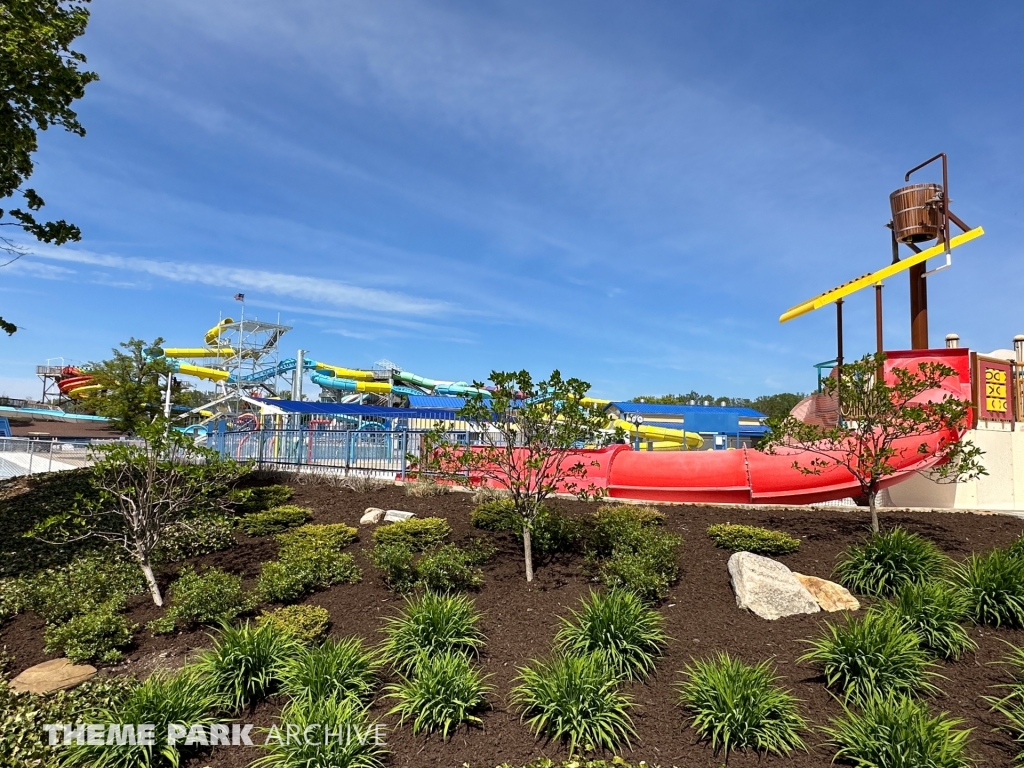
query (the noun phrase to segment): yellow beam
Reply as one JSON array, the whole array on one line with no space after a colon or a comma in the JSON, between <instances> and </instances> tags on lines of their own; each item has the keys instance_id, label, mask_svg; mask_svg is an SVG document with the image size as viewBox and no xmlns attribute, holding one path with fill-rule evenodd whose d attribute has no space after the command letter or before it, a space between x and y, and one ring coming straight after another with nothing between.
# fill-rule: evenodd
<instances>
[{"instance_id":1,"label":"yellow beam","mask_svg":"<svg viewBox=\"0 0 1024 768\"><path fill-rule=\"evenodd\" d=\"M939 244L875 272L864 275L827 291L811 299L794 306L780 316L779 322L784 323L790 320L833 303L862 289L880 282L929 259L944 254L944 246ZM983 235L984 231L980 226L952 238L950 242L950 248L954 248Z\"/></svg>"}]
</instances>

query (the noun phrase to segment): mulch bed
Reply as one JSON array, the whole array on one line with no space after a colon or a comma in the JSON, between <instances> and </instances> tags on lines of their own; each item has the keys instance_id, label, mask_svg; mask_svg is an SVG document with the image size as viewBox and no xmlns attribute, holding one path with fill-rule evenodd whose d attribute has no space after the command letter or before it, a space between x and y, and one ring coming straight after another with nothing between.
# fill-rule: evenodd
<instances>
[{"instance_id":1,"label":"mulch bed","mask_svg":"<svg viewBox=\"0 0 1024 768\"><path fill-rule=\"evenodd\" d=\"M679 672L692 658L724 649L751 662L772 658L786 685L802 700L806 717L819 727L841 712L812 668L796 661L831 615L796 616L769 623L737 608L725 566L730 553L713 547L704 532L710 523L728 522L769 526L800 537L801 551L779 559L798 572L829 578L837 554L866 535L866 509L737 510L694 506L664 506L669 529L685 537L679 558L683 576L660 607L672 640L654 678L629 689L639 706L633 717L639 737L620 754L629 761L684 768L719 768L724 760L697 742L676 702ZM387 726L386 736L393 766L493 767L504 762L519 765L543 756L561 760L567 756L561 746L536 740L505 701L518 667L549 652L559 619L591 588L576 557L563 557L540 565L533 585L525 583L521 556L511 541L498 539L500 554L484 567L485 584L475 595L488 643L480 663L496 688L481 728L463 729L446 744L437 737L414 737L409 726L398 728L386 701L376 703L372 715ZM981 765L1010 766L1017 750L1008 734L992 732L999 720L980 698L1007 678L997 663L1006 653L1005 642L1024 644L1024 631L971 629L980 649L960 662L941 664L939 686L944 693L931 701L932 708L949 712L974 729L973 754ZM472 497L461 493L423 499L409 497L394 487L362 494L321 484L297 485L294 503L313 508L316 523L343 522L354 526L366 507L396 508L448 519L456 544L484 534L469 525ZM363 527L359 541L350 547L366 574L362 584L338 586L306 598L307 603L325 607L331 613L333 635L356 635L378 643L383 619L401 607L402 599L384 589L366 557L372 542L369 529ZM1006 544L1021 533L1024 523L1010 516L883 512L883 526L900 525L928 537L955 559ZM154 639L141 630L126 662L115 671L144 674L154 667L180 665L190 653L211 643L204 631ZM48 658L41 652L43 622L31 614L17 617L5 627L0 640L16 658L13 673ZM274 557L274 541L240 536L237 547L196 560L254 579L262 562ZM833 757L820 734L810 734L811 752L784 758L738 753L730 757L732 767L789 766L799 768L828 765ZM192 760L189 768L241 768L263 753L257 748L221 747ZM239 720L260 725L271 725L282 701L270 700ZM142 595L130 605L130 618L141 624L160 614ZM570 514L588 514L594 506L560 500L553 503Z\"/></svg>"}]
</instances>

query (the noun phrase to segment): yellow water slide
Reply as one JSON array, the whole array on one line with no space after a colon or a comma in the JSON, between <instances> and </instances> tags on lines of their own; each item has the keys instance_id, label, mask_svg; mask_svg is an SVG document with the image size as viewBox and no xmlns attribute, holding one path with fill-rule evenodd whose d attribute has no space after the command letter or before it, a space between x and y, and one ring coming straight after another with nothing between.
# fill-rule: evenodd
<instances>
[{"instance_id":1,"label":"yellow water slide","mask_svg":"<svg viewBox=\"0 0 1024 768\"><path fill-rule=\"evenodd\" d=\"M229 347L220 347L216 348L164 348L164 353L167 357L183 359L224 358L230 357L234 354L234 350Z\"/></svg>"},{"instance_id":2,"label":"yellow water slide","mask_svg":"<svg viewBox=\"0 0 1024 768\"><path fill-rule=\"evenodd\" d=\"M653 442L654 450L678 450L680 445L685 444L686 449L699 449L703 446L704 440L699 434L680 430L641 424L639 428L627 421L621 419L617 419L612 422L612 426L622 429L631 440L639 433L641 442Z\"/></svg>"},{"instance_id":3,"label":"yellow water slide","mask_svg":"<svg viewBox=\"0 0 1024 768\"><path fill-rule=\"evenodd\" d=\"M220 346L220 338L223 331L224 327L233 323L233 319L229 318L224 318L216 325L208 330L205 335L205 344L212 346Z\"/></svg>"}]
</instances>

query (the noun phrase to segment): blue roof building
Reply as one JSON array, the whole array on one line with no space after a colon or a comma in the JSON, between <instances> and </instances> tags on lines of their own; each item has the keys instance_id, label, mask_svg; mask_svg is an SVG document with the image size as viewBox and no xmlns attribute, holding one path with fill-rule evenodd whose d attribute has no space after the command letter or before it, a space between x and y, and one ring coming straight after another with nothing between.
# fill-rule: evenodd
<instances>
[{"instance_id":1,"label":"blue roof building","mask_svg":"<svg viewBox=\"0 0 1024 768\"><path fill-rule=\"evenodd\" d=\"M722 449L752 446L770 430L766 425L767 416L751 408L693 405L674 405L625 401L610 403L607 410L619 418L624 418L633 413L642 416L645 424L699 433L705 440L704 449Z\"/></svg>"}]
</instances>

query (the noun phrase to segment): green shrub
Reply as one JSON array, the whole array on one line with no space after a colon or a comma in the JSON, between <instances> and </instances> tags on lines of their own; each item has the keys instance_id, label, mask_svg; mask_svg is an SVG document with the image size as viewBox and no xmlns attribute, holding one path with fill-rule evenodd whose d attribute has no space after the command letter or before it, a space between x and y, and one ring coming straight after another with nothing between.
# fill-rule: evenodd
<instances>
[{"instance_id":1,"label":"green shrub","mask_svg":"<svg viewBox=\"0 0 1024 768\"><path fill-rule=\"evenodd\" d=\"M693 716L693 726L700 739L709 742L716 755L723 750L728 760L729 751L737 749L751 749L758 752L785 755L796 749L807 749L800 733L807 729L807 723L799 713L798 701L792 694L778 685L778 676L766 661L751 666L723 652L707 660L696 660L684 670L688 679L681 685L681 702Z\"/></svg>"},{"instance_id":2,"label":"green shrub","mask_svg":"<svg viewBox=\"0 0 1024 768\"><path fill-rule=\"evenodd\" d=\"M234 527L235 523L233 519L223 514L205 514L192 519L177 522L165 529L153 554L153 562L171 563L227 549L235 544Z\"/></svg>"},{"instance_id":3,"label":"green shrub","mask_svg":"<svg viewBox=\"0 0 1024 768\"><path fill-rule=\"evenodd\" d=\"M869 612L862 617L849 619L843 624L826 623L824 636L811 642L811 649L799 661L809 661L822 671L827 684L847 700L864 701L877 693L898 694L932 693L937 690L929 681L934 666L921 646L917 635L897 616L882 612Z\"/></svg>"},{"instance_id":4,"label":"green shrub","mask_svg":"<svg viewBox=\"0 0 1024 768\"><path fill-rule=\"evenodd\" d=\"M471 512L470 523L477 528L493 532L516 532L522 529L522 518L515 513L512 501L508 499L491 499L480 504Z\"/></svg>"},{"instance_id":5,"label":"green shrub","mask_svg":"<svg viewBox=\"0 0 1024 768\"><path fill-rule=\"evenodd\" d=\"M273 690L278 681L278 673L288 658L298 653L301 646L291 633L282 631L272 624L252 626L247 623L240 627L223 626L212 648L201 655L195 665L210 683L217 695L220 708L229 713L238 713L247 706L263 699Z\"/></svg>"},{"instance_id":6,"label":"green shrub","mask_svg":"<svg viewBox=\"0 0 1024 768\"><path fill-rule=\"evenodd\" d=\"M535 661L529 666L519 670L519 682L511 692L511 701L523 711L523 717L537 735L543 734L550 739L567 742L569 754L575 754L578 747L584 750L601 749L613 750L622 742L629 743L629 737L636 735L629 712L634 706L631 698L617 689L618 678L599 655L581 656L554 656L546 661Z\"/></svg>"},{"instance_id":7,"label":"green shrub","mask_svg":"<svg viewBox=\"0 0 1024 768\"><path fill-rule=\"evenodd\" d=\"M298 733L322 733L329 727L331 734L345 734L346 738L292 738L268 739L262 747L269 753L252 764L252 768L384 768L385 749L378 740L365 708L350 697L327 697L318 700L293 702L285 706L281 713L281 731L285 732L285 725L298 728Z\"/></svg>"},{"instance_id":8,"label":"green shrub","mask_svg":"<svg viewBox=\"0 0 1024 768\"><path fill-rule=\"evenodd\" d=\"M29 580L23 578L0 578L0 626L6 621L29 607L31 601Z\"/></svg>"},{"instance_id":9,"label":"green shrub","mask_svg":"<svg viewBox=\"0 0 1024 768\"><path fill-rule=\"evenodd\" d=\"M800 540L785 533L758 527L725 523L711 526L706 531L716 547L733 551L746 551L767 556L775 556L787 554L797 551L800 546Z\"/></svg>"},{"instance_id":10,"label":"green shrub","mask_svg":"<svg viewBox=\"0 0 1024 768\"><path fill-rule=\"evenodd\" d=\"M168 725L183 724L208 726L217 721L212 712L217 703L217 697L206 680L192 668L187 668L172 676L157 671L116 704L99 709L86 722L106 725L143 724L154 724L154 745L127 744L115 745L72 744L67 748L66 759L68 764L85 768L153 768L168 764L179 765L187 748L180 742L173 746L167 743ZM84 722L81 720L65 720L64 722Z\"/></svg>"},{"instance_id":11,"label":"green shrub","mask_svg":"<svg viewBox=\"0 0 1024 768\"><path fill-rule=\"evenodd\" d=\"M583 598L581 611L570 611L571 618L561 618L562 625L556 637L556 648L563 653L579 655L602 654L606 663L617 675L631 679L644 679L654 671L656 660L662 653L669 639L663 628L664 621L661 615L644 605L640 597L630 591L614 589L602 594L591 592L589 598Z\"/></svg>"},{"instance_id":12,"label":"green shrub","mask_svg":"<svg viewBox=\"0 0 1024 768\"><path fill-rule=\"evenodd\" d=\"M954 579L964 595L968 617L977 624L999 627L1024 628L1024 559L1013 556L1006 551L998 549L984 555L973 554L965 562L954 569Z\"/></svg>"},{"instance_id":13,"label":"green shrub","mask_svg":"<svg viewBox=\"0 0 1024 768\"><path fill-rule=\"evenodd\" d=\"M66 566L40 571L24 582L23 606L35 611L49 623L63 623L75 616L91 612L106 604L115 604L119 609L123 607L128 596L141 592L145 587L141 571L137 564L123 559L109 550L77 557Z\"/></svg>"},{"instance_id":14,"label":"green shrub","mask_svg":"<svg viewBox=\"0 0 1024 768\"><path fill-rule=\"evenodd\" d=\"M984 696L984 700L991 705L992 709L1006 718L1006 723L999 728L1010 733L1018 745L1024 745L1024 648L1009 645L1010 652L1002 663L1010 668L1011 682L996 687L1003 690L1003 695L998 697ZM1024 750L1015 757L1018 763L1024 762Z\"/></svg>"},{"instance_id":15,"label":"green shrub","mask_svg":"<svg viewBox=\"0 0 1024 768\"><path fill-rule=\"evenodd\" d=\"M165 617L177 628L191 628L201 625L214 625L229 621L253 608L253 598L244 592L240 576L230 574L213 567L201 573L185 566L170 587L170 604Z\"/></svg>"},{"instance_id":16,"label":"green shrub","mask_svg":"<svg viewBox=\"0 0 1024 768\"><path fill-rule=\"evenodd\" d=\"M314 645L320 643L326 638L330 623L329 613L326 609L318 606L304 605L291 605L265 612L257 619L257 626L268 624L273 625L277 631L289 633L297 640L305 645Z\"/></svg>"},{"instance_id":17,"label":"green shrub","mask_svg":"<svg viewBox=\"0 0 1024 768\"><path fill-rule=\"evenodd\" d=\"M404 610L398 615L386 620L384 631L387 637L382 647L382 658L402 674L411 674L421 654L434 655L449 651L462 653L474 657L485 642L479 627L480 616L471 600L461 595L443 595L427 592L420 596L407 600Z\"/></svg>"},{"instance_id":18,"label":"green shrub","mask_svg":"<svg viewBox=\"0 0 1024 768\"><path fill-rule=\"evenodd\" d=\"M927 582L919 585L913 584L904 586L893 601L871 608L894 614L906 623L918 637L922 648L934 656L945 659L959 659L965 652L974 650L977 646L961 623L967 616L967 602L962 592L945 583L937 582Z\"/></svg>"},{"instance_id":19,"label":"green shrub","mask_svg":"<svg viewBox=\"0 0 1024 768\"><path fill-rule=\"evenodd\" d=\"M372 652L368 651L357 637L338 640L329 640L320 646L303 648L292 655L282 664L279 672L282 691L294 701L315 701L331 697L351 697L365 704L370 701L377 686L377 675L380 663Z\"/></svg>"},{"instance_id":20,"label":"green shrub","mask_svg":"<svg viewBox=\"0 0 1024 768\"><path fill-rule=\"evenodd\" d=\"M379 571L386 587L391 590L400 593L410 592L414 587L418 578L414 562L415 555L406 544L398 542L389 544L379 544L373 547L370 553L370 560L375 569Z\"/></svg>"},{"instance_id":21,"label":"green shrub","mask_svg":"<svg viewBox=\"0 0 1024 768\"><path fill-rule=\"evenodd\" d=\"M945 555L931 542L898 526L887 532L873 535L863 545L850 547L836 567L835 573L841 583L853 592L878 597L894 596L906 584L917 584L942 576L950 564Z\"/></svg>"},{"instance_id":22,"label":"green shrub","mask_svg":"<svg viewBox=\"0 0 1024 768\"><path fill-rule=\"evenodd\" d=\"M602 583L611 588L624 588L633 591L648 603L654 603L666 597L670 586L678 579L677 552L682 542L682 538L653 527L639 529L636 536L616 548L608 558L598 561L598 577Z\"/></svg>"},{"instance_id":23,"label":"green shrub","mask_svg":"<svg viewBox=\"0 0 1024 768\"><path fill-rule=\"evenodd\" d=\"M293 505L284 505L270 508L264 511L249 513L243 516L239 522L239 526L247 535L256 537L272 535L303 524L312 518L312 512L306 508Z\"/></svg>"},{"instance_id":24,"label":"green shrub","mask_svg":"<svg viewBox=\"0 0 1024 768\"><path fill-rule=\"evenodd\" d=\"M964 723L945 714L932 716L925 704L904 696L886 697L878 695L870 697L856 712L846 707L844 716L834 721L826 731L837 750L835 759L850 763L860 768L887 768L920 766L924 768L968 768L975 764L967 752L970 731L958 728Z\"/></svg>"},{"instance_id":25,"label":"green shrub","mask_svg":"<svg viewBox=\"0 0 1024 768\"><path fill-rule=\"evenodd\" d=\"M531 547L535 557L546 557L556 553L576 551L586 537L586 523L568 516L558 511L543 506L533 521L531 528ZM493 499L479 504L471 514L471 522L475 527L486 530L513 534L522 541L523 518L515 512L512 501L508 499Z\"/></svg>"},{"instance_id":26,"label":"green shrub","mask_svg":"<svg viewBox=\"0 0 1024 768\"><path fill-rule=\"evenodd\" d=\"M482 572L477 568L472 567L473 554L452 544L445 544L425 553L415 565L418 583L428 589L441 592L469 590L478 588L483 582Z\"/></svg>"},{"instance_id":27,"label":"green shrub","mask_svg":"<svg viewBox=\"0 0 1024 768\"><path fill-rule=\"evenodd\" d=\"M227 500L236 512L243 515L264 511L284 504L292 498L294 492L290 487L283 485L272 485L268 486L232 490L227 496Z\"/></svg>"},{"instance_id":28,"label":"green shrub","mask_svg":"<svg viewBox=\"0 0 1024 768\"><path fill-rule=\"evenodd\" d=\"M108 664L115 663L123 657L120 649L130 644L136 625L129 622L125 616L117 611L117 606L109 603L89 612L75 616L65 623L47 626L44 635L44 650L48 653L61 653L74 663L97 661Z\"/></svg>"},{"instance_id":29,"label":"green shrub","mask_svg":"<svg viewBox=\"0 0 1024 768\"><path fill-rule=\"evenodd\" d=\"M275 536L282 549L297 549L301 550L320 549L341 550L357 539L358 533L356 529L344 524L328 524L320 525L306 524Z\"/></svg>"},{"instance_id":30,"label":"green shrub","mask_svg":"<svg viewBox=\"0 0 1024 768\"><path fill-rule=\"evenodd\" d=\"M609 557L619 550L635 551L639 546L647 528L664 524L664 515L653 508L627 505L605 507L594 514L593 528L590 534L589 547L595 557Z\"/></svg>"},{"instance_id":31,"label":"green shrub","mask_svg":"<svg viewBox=\"0 0 1024 768\"><path fill-rule=\"evenodd\" d=\"M340 583L357 583L362 579L362 574L353 557L330 549L306 550L289 549L284 552L279 560L263 564L257 583L256 591L261 601L289 603L315 591Z\"/></svg>"},{"instance_id":32,"label":"green shrub","mask_svg":"<svg viewBox=\"0 0 1024 768\"><path fill-rule=\"evenodd\" d=\"M546 557L559 553L572 552L578 550L586 538L587 529L584 521L572 518L557 510L543 508L533 521L531 529L531 548L536 557Z\"/></svg>"},{"instance_id":33,"label":"green shrub","mask_svg":"<svg viewBox=\"0 0 1024 768\"><path fill-rule=\"evenodd\" d=\"M58 723L94 723L98 721L97 712L118 706L137 685L135 679L124 677L90 679L72 689L42 695L12 692L5 681L0 681L0 766L50 767L58 765L65 752L63 745L49 746L43 725Z\"/></svg>"},{"instance_id":34,"label":"green shrub","mask_svg":"<svg viewBox=\"0 0 1024 768\"><path fill-rule=\"evenodd\" d=\"M464 654L449 652L422 656L416 664L414 674L401 677L399 683L388 687L388 696L398 702L387 714L400 714L400 725L408 718L413 720L413 734L441 731L443 741L462 723L479 724L483 722L475 713L485 706L485 696L493 688L485 684L485 677L475 668Z\"/></svg>"},{"instance_id":35,"label":"green shrub","mask_svg":"<svg viewBox=\"0 0 1024 768\"><path fill-rule=\"evenodd\" d=\"M424 551L436 545L443 543L450 533L451 529L447 522L441 518L428 517L424 518L411 518L407 520L391 523L378 528L374 532L373 537L375 544L380 545L403 544L414 552Z\"/></svg>"}]
</instances>

